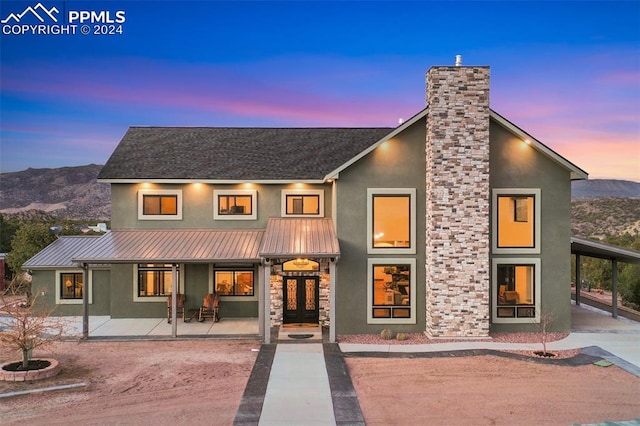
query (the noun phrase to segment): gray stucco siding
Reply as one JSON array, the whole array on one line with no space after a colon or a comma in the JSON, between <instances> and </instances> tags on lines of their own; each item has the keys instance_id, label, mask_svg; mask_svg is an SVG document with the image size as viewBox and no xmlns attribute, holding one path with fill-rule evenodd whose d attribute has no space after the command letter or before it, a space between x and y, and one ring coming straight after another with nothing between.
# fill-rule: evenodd
<instances>
[{"instance_id":1,"label":"gray stucco siding","mask_svg":"<svg viewBox=\"0 0 640 426\"><path fill-rule=\"evenodd\" d=\"M556 318L552 325L553 330L562 331L570 331L570 250L571 188L569 171L536 150L508 131L492 121L490 126L491 136L491 168L490 183L492 189L503 188L524 188L541 189L540 255L518 255L492 254L492 258L525 257L540 258L541 265L541 313L552 312ZM497 324L493 323L491 327L492 331L536 331L538 324ZM491 291L495 290L492 277Z\"/></svg>"},{"instance_id":2,"label":"gray stucco siding","mask_svg":"<svg viewBox=\"0 0 640 426\"><path fill-rule=\"evenodd\" d=\"M329 217L331 210L331 184L319 185L296 185L292 184L280 185L276 184L262 185L255 184L248 187L244 185L184 184L112 184L112 229L265 229L269 217L281 217L281 199L282 190L310 189L315 190L324 190L324 205L325 217ZM138 220L138 191L143 189L172 190L182 190L182 220ZM257 191L257 220L214 220L214 190L234 190L252 189Z\"/></svg>"},{"instance_id":3,"label":"gray stucco siding","mask_svg":"<svg viewBox=\"0 0 640 426\"><path fill-rule=\"evenodd\" d=\"M336 226L340 243L341 257L338 263L336 290L336 330L338 334L377 333L386 327L398 332L422 332L425 328L425 271L424 267L425 201L425 153L424 149L425 133L425 120L419 121L394 138L370 153L340 173L337 183L337 208ZM416 188L416 253L407 255L367 254L367 188ZM416 324L371 324L367 323L367 270L367 259L397 257L400 263L404 259L416 259L416 294L412 295L416 301Z\"/></svg>"}]
</instances>

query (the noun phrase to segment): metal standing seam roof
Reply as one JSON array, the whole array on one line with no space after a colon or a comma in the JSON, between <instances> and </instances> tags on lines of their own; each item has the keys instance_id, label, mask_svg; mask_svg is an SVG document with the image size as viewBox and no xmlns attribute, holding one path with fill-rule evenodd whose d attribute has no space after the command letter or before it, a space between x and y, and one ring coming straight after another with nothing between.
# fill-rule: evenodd
<instances>
[{"instance_id":1,"label":"metal standing seam roof","mask_svg":"<svg viewBox=\"0 0 640 426\"><path fill-rule=\"evenodd\" d=\"M83 251L76 252L73 261L80 263L197 263L205 261L258 262L260 258L258 250L264 233L264 230L112 230Z\"/></svg>"},{"instance_id":2,"label":"metal standing seam roof","mask_svg":"<svg viewBox=\"0 0 640 426\"><path fill-rule=\"evenodd\" d=\"M270 218L260 250L260 255L265 258L272 257L339 257L340 253L339 244L333 223L330 218Z\"/></svg>"},{"instance_id":3,"label":"metal standing seam roof","mask_svg":"<svg viewBox=\"0 0 640 426\"><path fill-rule=\"evenodd\" d=\"M61 236L38 253L25 262L22 266L24 269L63 268L77 268L79 265L72 261L73 256L86 250L91 245L104 236L102 235L94 236Z\"/></svg>"},{"instance_id":4,"label":"metal standing seam roof","mask_svg":"<svg viewBox=\"0 0 640 426\"><path fill-rule=\"evenodd\" d=\"M617 246L576 236L571 236L571 253L592 257L604 259L615 259L619 261L627 263L640 264L640 252L638 251Z\"/></svg>"}]
</instances>

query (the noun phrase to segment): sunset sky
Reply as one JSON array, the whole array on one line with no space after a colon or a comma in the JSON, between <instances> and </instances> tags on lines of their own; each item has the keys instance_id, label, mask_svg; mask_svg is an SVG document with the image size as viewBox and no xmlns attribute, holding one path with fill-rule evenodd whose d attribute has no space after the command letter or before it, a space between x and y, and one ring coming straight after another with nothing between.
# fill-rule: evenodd
<instances>
[{"instance_id":1,"label":"sunset sky","mask_svg":"<svg viewBox=\"0 0 640 426\"><path fill-rule=\"evenodd\" d=\"M349 127L394 126L423 109L425 102L425 72L433 65L453 65L457 54L463 55L463 64L491 66L491 108L590 174L590 178L613 178L640 181L640 1L603 2L429 1L282 1L108 1L39 1L45 9L57 8L58 25L69 24L70 11L107 11L111 21L123 10L124 22L112 24L123 34L92 35L98 24L89 23L90 34L83 35L77 22L76 34L23 34L21 24L40 24L31 12L0 25L0 171L7 172L35 168L104 164L129 126ZM1 21L39 4L38 0L0 2ZM45 16L46 25L55 23Z\"/></svg>"}]
</instances>

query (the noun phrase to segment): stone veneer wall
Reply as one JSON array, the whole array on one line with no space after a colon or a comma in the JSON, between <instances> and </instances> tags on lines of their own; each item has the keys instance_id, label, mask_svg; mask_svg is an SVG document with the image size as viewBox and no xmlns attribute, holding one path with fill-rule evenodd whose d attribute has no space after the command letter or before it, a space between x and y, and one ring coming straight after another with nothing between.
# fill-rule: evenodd
<instances>
[{"instance_id":1,"label":"stone veneer wall","mask_svg":"<svg viewBox=\"0 0 640 426\"><path fill-rule=\"evenodd\" d=\"M433 337L482 337L489 335L490 243L489 232L490 228L489 143L489 67L432 67L427 74L426 193L426 333Z\"/></svg>"}]
</instances>

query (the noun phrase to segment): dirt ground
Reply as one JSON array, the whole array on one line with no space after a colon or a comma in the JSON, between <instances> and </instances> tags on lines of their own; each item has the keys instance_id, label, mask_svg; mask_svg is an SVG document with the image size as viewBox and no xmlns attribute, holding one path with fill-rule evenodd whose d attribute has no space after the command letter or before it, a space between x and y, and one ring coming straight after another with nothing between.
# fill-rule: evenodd
<instances>
[{"instance_id":1,"label":"dirt ground","mask_svg":"<svg viewBox=\"0 0 640 426\"><path fill-rule=\"evenodd\" d=\"M256 341L189 340L174 342L156 341L118 342L112 341L60 342L45 352L36 353L36 357L53 357L64 367L58 376L43 381L22 383L0 382L0 394L62 384L87 383L87 387L4 398L0 398L0 423L40 425L63 424L138 425L144 423L156 425L180 425L195 422L202 424L231 425L260 346ZM592 365L577 367L555 366L491 356L456 358L416 359L382 358L346 358L367 425L464 424L503 424L507 425L595 423L607 420L628 420L640 417L640 379L614 366L604 368ZM0 361L19 359L18 355L0 352Z\"/></svg>"}]
</instances>

